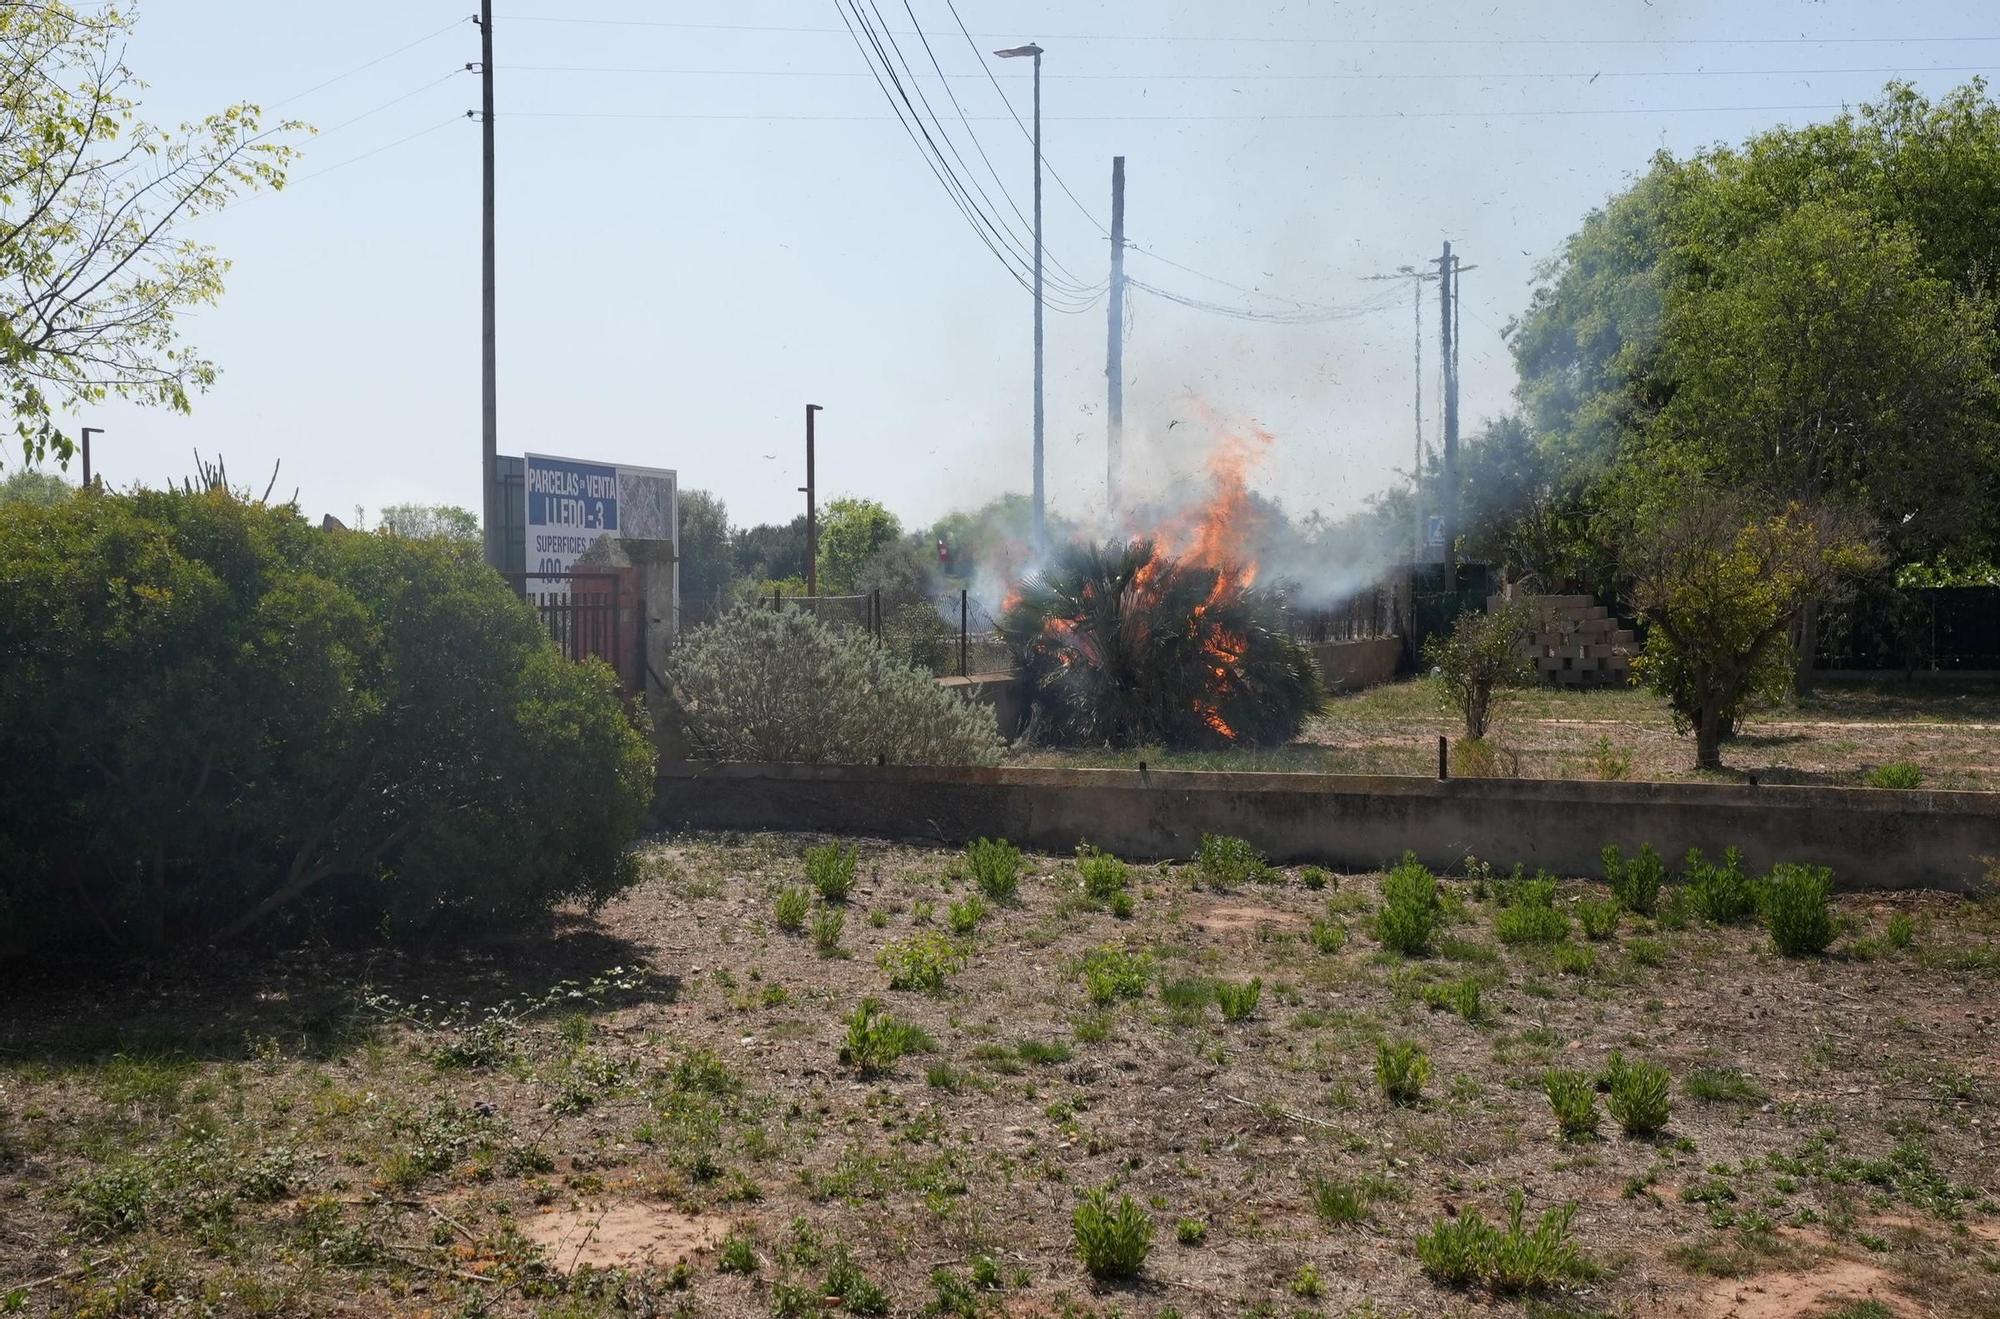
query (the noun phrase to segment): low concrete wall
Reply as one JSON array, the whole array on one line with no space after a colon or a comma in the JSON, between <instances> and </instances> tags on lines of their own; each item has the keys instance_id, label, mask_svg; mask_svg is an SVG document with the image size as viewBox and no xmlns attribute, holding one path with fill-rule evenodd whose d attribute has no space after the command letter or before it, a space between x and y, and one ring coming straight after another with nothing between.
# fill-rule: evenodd
<instances>
[{"instance_id":1,"label":"low concrete wall","mask_svg":"<svg viewBox=\"0 0 2000 1319\"><path fill-rule=\"evenodd\" d=\"M1351 692L1390 681L1396 674L1402 650L1402 638L1395 636L1356 641L1309 643L1321 673L1323 685L1329 693Z\"/></svg>"},{"instance_id":2,"label":"low concrete wall","mask_svg":"<svg viewBox=\"0 0 2000 1319\"><path fill-rule=\"evenodd\" d=\"M1026 715L1024 686L1017 671L1005 671L937 678L938 685L961 693L993 709L998 729L1003 737L1011 740L1019 734Z\"/></svg>"},{"instance_id":3,"label":"low concrete wall","mask_svg":"<svg viewBox=\"0 0 2000 1319\"><path fill-rule=\"evenodd\" d=\"M1735 845L1756 868L1788 860L1830 866L1840 887L1975 889L2000 849L2000 794L1804 787L1537 780L1434 780L1417 777L1006 768L948 769L680 762L662 767L656 802L657 823L668 828L793 830L910 839L955 846L978 836L1003 837L1032 848L1064 854L1085 840L1132 859L1187 858L1203 833L1242 835L1279 862L1314 862L1350 870L1372 869L1410 849L1434 869L1456 866L1468 852L1505 866L1517 862L1565 875L1595 875L1601 846L1651 844L1674 863L1691 846L1715 855Z\"/></svg>"}]
</instances>

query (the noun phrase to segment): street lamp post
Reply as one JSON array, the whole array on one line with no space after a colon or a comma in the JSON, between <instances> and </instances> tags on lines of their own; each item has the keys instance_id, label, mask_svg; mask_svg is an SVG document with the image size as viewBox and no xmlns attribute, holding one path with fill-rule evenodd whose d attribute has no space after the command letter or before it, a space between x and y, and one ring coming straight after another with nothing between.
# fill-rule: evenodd
<instances>
[{"instance_id":1,"label":"street lamp post","mask_svg":"<svg viewBox=\"0 0 2000 1319\"><path fill-rule=\"evenodd\" d=\"M806 563L807 595L815 601L815 609L818 594L815 447L815 414L823 408L817 404L806 404L805 414L806 485L800 489L806 494Z\"/></svg>"},{"instance_id":2,"label":"street lamp post","mask_svg":"<svg viewBox=\"0 0 2000 1319\"><path fill-rule=\"evenodd\" d=\"M1034 240L1033 296L1034 304L1033 468L1032 523L1034 543L1038 552L1046 548L1044 456L1044 342L1041 109L1040 78L1043 49L1034 43L995 51L996 56L1002 58L1032 57L1033 64Z\"/></svg>"},{"instance_id":3,"label":"street lamp post","mask_svg":"<svg viewBox=\"0 0 2000 1319\"><path fill-rule=\"evenodd\" d=\"M90 445L92 436L104 433L103 428L93 427L82 427L81 435L82 487L89 488L92 482L92 471Z\"/></svg>"}]
</instances>

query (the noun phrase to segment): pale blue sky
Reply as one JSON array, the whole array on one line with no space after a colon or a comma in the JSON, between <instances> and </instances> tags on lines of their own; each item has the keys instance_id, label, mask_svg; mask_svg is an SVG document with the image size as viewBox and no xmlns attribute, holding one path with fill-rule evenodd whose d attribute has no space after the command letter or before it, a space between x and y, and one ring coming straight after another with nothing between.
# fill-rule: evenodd
<instances>
[{"instance_id":1,"label":"pale blue sky","mask_svg":"<svg viewBox=\"0 0 2000 1319\"><path fill-rule=\"evenodd\" d=\"M1232 282L1323 304L1396 299L1380 312L1320 326L1244 324L1136 294L1126 367L1136 482L1173 483L1181 457L1144 450L1198 395L1221 417L1258 419L1278 437L1258 484L1294 511L1349 509L1411 461L1411 313L1407 295L1361 277L1432 258L1448 237L1465 259L1465 429L1508 405L1513 373L1498 331L1525 305L1533 267L1661 146L1680 152L1867 99L1898 71L1935 94L2000 60L2000 16L1981 3L1561 1L1542 3L957 3L981 50L1033 39L1045 45L1045 156L1100 222L1108 219L1109 158L1128 156L1128 235L1140 245ZM870 80L832 0L500 0L496 34L499 77L501 446L676 468L684 485L718 491L741 523L788 517L799 508L801 404L821 402L821 489L878 496L913 523L1028 483L1031 304L953 210ZM468 22L278 108L320 126L288 190L202 221L198 234L236 260L224 301L188 326L224 373L190 418L114 404L93 411L98 468L116 483L187 473L192 448L222 453L241 480L283 458L281 482L313 515L410 500L478 504L478 127L461 116L477 102L477 32ZM156 119L178 119L241 97L270 104L444 27L472 0L349 0L339 6L220 0L150 0L131 54ZM1082 315L1049 315L1049 491L1054 506L1081 513L1103 499L1103 304ZM1051 182L1046 203L1049 252L1090 283L1103 279L1108 243ZM1025 211L1032 157L1011 120L974 126ZM948 72L979 72L943 0L909 0ZM1233 304L1256 299L1137 255L1130 273L1164 287ZM970 116L1004 115L994 87L980 76L952 82ZM1426 308L1427 419L1435 417L1435 313ZM994 66L1025 117L1025 60ZM912 26L897 0L881 7L899 33ZM523 65L646 71L560 73Z\"/></svg>"}]
</instances>

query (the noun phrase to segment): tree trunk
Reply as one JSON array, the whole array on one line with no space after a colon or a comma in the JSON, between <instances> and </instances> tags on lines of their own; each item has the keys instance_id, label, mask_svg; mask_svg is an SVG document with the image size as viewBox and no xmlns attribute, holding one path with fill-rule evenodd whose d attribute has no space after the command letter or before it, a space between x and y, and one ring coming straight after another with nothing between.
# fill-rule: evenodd
<instances>
[{"instance_id":1,"label":"tree trunk","mask_svg":"<svg viewBox=\"0 0 2000 1319\"><path fill-rule=\"evenodd\" d=\"M1722 724L1717 707L1713 704L1705 704L1701 710L1696 723L1697 753L1697 770L1721 770L1720 747L1722 739Z\"/></svg>"},{"instance_id":2,"label":"tree trunk","mask_svg":"<svg viewBox=\"0 0 2000 1319\"><path fill-rule=\"evenodd\" d=\"M1802 696L1814 690L1815 680L1814 668L1819 634L1819 605L1817 601L1809 601L1802 610L1797 625L1794 683L1795 693Z\"/></svg>"}]
</instances>

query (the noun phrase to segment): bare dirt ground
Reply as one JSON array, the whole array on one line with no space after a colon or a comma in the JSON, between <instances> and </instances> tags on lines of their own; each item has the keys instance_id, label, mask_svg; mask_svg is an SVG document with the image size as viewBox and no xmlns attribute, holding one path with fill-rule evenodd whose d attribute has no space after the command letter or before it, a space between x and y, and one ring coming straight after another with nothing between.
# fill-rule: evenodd
<instances>
[{"instance_id":1,"label":"bare dirt ground","mask_svg":"<svg viewBox=\"0 0 2000 1319\"><path fill-rule=\"evenodd\" d=\"M1989 679L1906 682L1889 678L1864 682L1830 680L1792 705L1754 713L1745 720L1740 736L1724 747L1722 776L1695 772L1693 739L1675 732L1665 702L1643 690L1522 689L1504 694L1496 727L1488 738L1499 754L1482 765L1463 760L1454 772L1546 778L1719 779L1734 782L1754 774L1761 782L1861 785L1870 771L1898 761L1918 766L1925 788L2000 790L2000 683ZM1437 736L1461 737L1462 725L1443 708L1431 683L1414 679L1331 699L1292 745L1265 752L1195 753L1022 750L1014 763L1129 765L1141 758L1159 766L1404 774L1435 773Z\"/></svg>"},{"instance_id":2,"label":"bare dirt ground","mask_svg":"<svg viewBox=\"0 0 2000 1319\"><path fill-rule=\"evenodd\" d=\"M1126 919L1084 898L1073 860L1031 856L1015 902L994 904L968 935L944 928L971 891L962 854L863 843L855 892L795 934L777 928L775 896L803 882L802 837L669 839L648 850L649 881L607 909L484 945L365 956L319 951L249 962L206 958L153 974L17 976L0 1002L0 1313L83 1315L733 1316L843 1314L1813 1317L2000 1316L2000 906L1924 894L1842 898L1844 933L1827 957L1781 959L1761 929L1628 917L1610 940L1507 945L1496 937L1497 886L1460 878L1446 884L1447 922L1428 957L1391 954L1373 934L1379 877L1288 871L1220 893L1194 865L1133 869ZM1499 1216L1517 1188L1530 1216L1573 1202L1572 1238L1587 1264L1572 1280L1525 1296L1439 1286L1420 1267L1415 1236L1442 1216ZM1614 1049L1672 1074L1672 1115L1659 1135L1560 1139L1539 1079L1549 1066L1602 1070ZM1135 1198L1155 1232L1137 1283L1095 1284L1073 1253L1072 1215L1086 1191L1107 1185ZM929 1039L872 1077L841 1059L851 1014L869 996ZM1434 1069L1416 1104L1388 1103L1373 1074L1383 1040L1419 1043ZM937 939L942 986L894 991L879 955ZM1128 954L1139 992L1092 1002L1082 960L1106 946ZM1212 984L1258 979L1262 995L1246 1019L1224 1020ZM1318 1211L1329 1186L1359 1206L1359 1222ZM823 956L811 932L831 909L845 921ZM1565 884L1562 911L1591 886Z\"/></svg>"}]
</instances>

